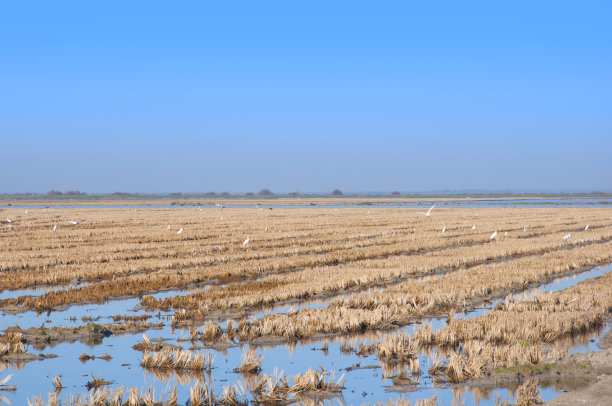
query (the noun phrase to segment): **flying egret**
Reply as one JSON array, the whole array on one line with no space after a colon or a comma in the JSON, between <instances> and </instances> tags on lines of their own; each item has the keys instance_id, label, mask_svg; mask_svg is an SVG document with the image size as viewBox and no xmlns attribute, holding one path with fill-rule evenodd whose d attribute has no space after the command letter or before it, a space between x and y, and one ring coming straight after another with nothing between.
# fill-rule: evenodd
<instances>
[{"instance_id":1,"label":"flying egret","mask_svg":"<svg viewBox=\"0 0 612 406\"><path fill-rule=\"evenodd\" d=\"M587 231L589 228L589 224L587 224L584 229L584 231Z\"/></svg>"},{"instance_id":2,"label":"flying egret","mask_svg":"<svg viewBox=\"0 0 612 406\"><path fill-rule=\"evenodd\" d=\"M471 229L474 230L476 229L476 225L474 224Z\"/></svg>"},{"instance_id":3,"label":"flying egret","mask_svg":"<svg viewBox=\"0 0 612 406\"><path fill-rule=\"evenodd\" d=\"M445 226L443 226L442 231L442 233L445 233L446 229Z\"/></svg>"},{"instance_id":4,"label":"flying egret","mask_svg":"<svg viewBox=\"0 0 612 406\"><path fill-rule=\"evenodd\" d=\"M56 232L57 228L57 224L55 224L53 228L53 231Z\"/></svg>"},{"instance_id":5,"label":"flying egret","mask_svg":"<svg viewBox=\"0 0 612 406\"><path fill-rule=\"evenodd\" d=\"M87 221L84 219L77 221L66 221L73 225L78 225L82 222Z\"/></svg>"},{"instance_id":6,"label":"flying egret","mask_svg":"<svg viewBox=\"0 0 612 406\"><path fill-rule=\"evenodd\" d=\"M181 234L183 232L183 228L180 228L177 233L177 234Z\"/></svg>"},{"instance_id":7,"label":"flying egret","mask_svg":"<svg viewBox=\"0 0 612 406\"><path fill-rule=\"evenodd\" d=\"M423 214L427 217L429 217L432 210L436 205L435 203L426 213L424 212L416 212L419 214Z\"/></svg>"},{"instance_id":8,"label":"flying egret","mask_svg":"<svg viewBox=\"0 0 612 406\"><path fill-rule=\"evenodd\" d=\"M570 238L571 234L569 233L563 237L563 240L566 240Z\"/></svg>"},{"instance_id":9,"label":"flying egret","mask_svg":"<svg viewBox=\"0 0 612 406\"><path fill-rule=\"evenodd\" d=\"M241 244L244 246L245 246L250 242L250 238L248 235L247 237L243 243Z\"/></svg>"},{"instance_id":10,"label":"flying egret","mask_svg":"<svg viewBox=\"0 0 612 406\"><path fill-rule=\"evenodd\" d=\"M497 233L497 230L495 230L490 237L490 240L492 240L496 237Z\"/></svg>"}]
</instances>

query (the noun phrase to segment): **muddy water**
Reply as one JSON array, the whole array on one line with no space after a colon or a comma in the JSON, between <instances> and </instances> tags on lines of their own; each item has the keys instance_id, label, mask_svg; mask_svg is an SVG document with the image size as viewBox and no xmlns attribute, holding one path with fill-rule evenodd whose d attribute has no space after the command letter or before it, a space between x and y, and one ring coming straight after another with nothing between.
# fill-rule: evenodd
<instances>
[{"instance_id":1,"label":"muddy water","mask_svg":"<svg viewBox=\"0 0 612 406\"><path fill-rule=\"evenodd\" d=\"M17 393L3 393L14 405L27 404L26 398L39 394L46 398L46 394L54 390L51 380L56 375L61 377L65 393L87 393L86 384L93 376L114 382L111 386L135 386L142 390L153 385L156 394L168 393L175 385L179 390L179 402L184 403L188 397L189 387L206 378L219 394L224 386L246 380L243 376L232 371L240 362L241 355L248 345L231 347L225 350L212 350L216 356L211 374L194 375L169 373L161 374L143 370L139 365L143 355L131 347L143 340L140 334L128 335L107 337L98 345L80 343L61 343L41 349L27 348L31 354L48 353L58 354L57 358L12 365L0 375L0 379L10 373L15 374L10 383L17 386ZM373 403L377 401L400 398L414 401L436 395L442 404L467 404L493 405L497 396L504 400L513 400L516 387L484 387L436 385L426 373L429 360L424 354L420 354L421 374L413 384L396 386L391 379L385 377L385 372L375 355L361 356L341 351L342 341L350 341L352 346L371 343L373 338L384 334L371 333L362 336L338 337L324 340L255 347L263 354L263 372L272 374L276 366L289 376L320 366L329 371L336 371L336 379L344 373L344 391L328 403L351 404ZM47 327L83 324L82 317L90 317L100 323L110 322L110 317L117 314L139 315L148 313L138 307L138 299L128 299L99 304L73 306L65 311L39 315L29 312L17 315L1 314L0 329L19 323L22 328L41 325L44 320ZM167 319L169 313L152 312L152 322L165 321L165 328L146 332L152 340L159 339L188 349L192 343L180 341L190 335L185 329L172 329ZM582 281L612 271L611 265L566 278L561 278L539 288L545 291L555 291L568 288ZM596 350L597 337L610 327L577 343L572 350L579 352ZM95 359L83 363L77 358L83 353L98 357L108 354L113 358L109 361ZM497 303L493 302L472 312L457 316L465 318L477 317ZM545 401L558 395L553 387L540 388ZM437 330L445 325L445 319L426 320ZM419 325L409 325L402 330L414 332ZM155 295L159 297L178 294L177 292L166 292ZM278 312L288 311L291 306L274 308ZM304 306L320 306L313 302ZM70 317L77 317L77 322L70 321ZM322 349L325 341L328 346L327 350ZM195 351L211 351L203 348ZM525 295L534 293L528 290Z\"/></svg>"}]
</instances>

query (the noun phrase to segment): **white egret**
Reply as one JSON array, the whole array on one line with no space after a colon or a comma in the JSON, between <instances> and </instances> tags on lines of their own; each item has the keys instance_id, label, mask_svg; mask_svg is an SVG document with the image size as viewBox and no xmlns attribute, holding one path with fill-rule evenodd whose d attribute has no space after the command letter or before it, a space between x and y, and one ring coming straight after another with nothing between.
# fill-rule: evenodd
<instances>
[{"instance_id":1,"label":"white egret","mask_svg":"<svg viewBox=\"0 0 612 406\"><path fill-rule=\"evenodd\" d=\"M53 231L56 232L57 228L57 224L55 224L53 228Z\"/></svg>"},{"instance_id":2,"label":"white egret","mask_svg":"<svg viewBox=\"0 0 612 406\"><path fill-rule=\"evenodd\" d=\"M6 218L8 223L11 224L12 223L12 219L11 221L8 217Z\"/></svg>"},{"instance_id":3,"label":"white egret","mask_svg":"<svg viewBox=\"0 0 612 406\"><path fill-rule=\"evenodd\" d=\"M587 224L584 229L584 231L587 231L589 228L589 224Z\"/></svg>"},{"instance_id":4,"label":"white egret","mask_svg":"<svg viewBox=\"0 0 612 406\"><path fill-rule=\"evenodd\" d=\"M507 230L504 234L504 236L507 236L508 234Z\"/></svg>"},{"instance_id":5,"label":"white egret","mask_svg":"<svg viewBox=\"0 0 612 406\"><path fill-rule=\"evenodd\" d=\"M474 224L471 229L474 230L476 229L476 225Z\"/></svg>"},{"instance_id":6,"label":"white egret","mask_svg":"<svg viewBox=\"0 0 612 406\"><path fill-rule=\"evenodd\" d=\"M183 228L180 228L177 233L177 234L181 234L183 232Z\"/></svg>"},{"instance_id":7,"label":"white egret","mask_svg":"<svg viewBox=\"0 0 612 406\"><path fill-rule=\"evenodd\" d=\"M527 232L526 227L523 227L523 232Z\"/></svg>"},{"instance_id":8,"label":"white egret","mask_svg":"<svg viewBox=\"0 0 612 406\"><path fill-rule=\"evenodd\" d=\"M566 240L570 238L571 234L569 233L563 237L563 240Z\"/></svg>"},{"instance_id":9,"label":"white egret","mask_svg":"<svg viewBox=\"0 0 612 406\"><path fill-rule=\"evenodd\" d=\"M442 231L442 233L445 233L446 229L445 226L443 226Z\"/></svg>"},{"instance_id":10,"label":"white egret","mask_svg":"<svg viewBox=\"0 0 612 406\"><path fill-rule=\"evenodd\" d=\"M265 232L268 232L268 227L266 227L265 230Z\"/></svg>"},{"instance_id":11,"label":"white egret","mask_svg":"<svg viewBox=\"0 0 612 406\"><path fill-rule=\"evenodd\" d=\"M427 212L416 212L419 214L423 214L427 217L429 217L433 208L438 204L434 204Z\"/></svg>"},{"instance_id":12,"label":"white egret","mask_svg":"<svg viewBox=\"0 0 612 406\"><path fill-rule=\"evenodd\" d=\"M497 233L497 230L495 230L490 237L490 240L492 240L496 237Z\"/></svg>"},{"instance_id":13,"label":"white egret","mask_svg":"<svg viewBox=\"0 0 612 406\"><path fill-rule=\"evenodd\" d=\"M87 221L84 219L77 221L66 221L73 225L78 225L82 222Z\"/></svg>"},{"instance_id":14,"label":"white egret","mask_svg":"<svg viewBox=\"0 0 612 406\"><path fill-rule=\"evenodd\" d=\"M168 224L167 229L170 230L171 226L169 225Z\"/></svg>"},{"instance_id":15,"label":"white egret","mask_svg":"<svg viewBox=\"0 0 612 406\"><path fill-rule=\"evenodd\" d=\"M241 244L244 246L245 246L250 242L250 238L248 235L247 237L243 243Z\"/></svg>"}]
</instances>

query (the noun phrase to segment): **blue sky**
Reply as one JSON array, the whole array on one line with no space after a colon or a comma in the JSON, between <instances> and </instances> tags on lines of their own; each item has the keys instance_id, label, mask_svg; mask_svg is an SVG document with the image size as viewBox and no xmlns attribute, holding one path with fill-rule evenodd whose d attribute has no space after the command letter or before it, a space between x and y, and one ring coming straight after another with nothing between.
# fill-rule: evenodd
<instances>
[{"instance_id":1,"label":"blue sky","mask_svg":"<svg viewBox=\"0 0 612 406\"><path fill-rule=\"evenodd\" d=\"M4 2L0 8L0 137L3 153L0 162L0 192L45 192L52 189L94 192L134 191L139 192L246 192L269 188L275 192L327 192L337 187L345 191L420 191L450 189L612 191L612 5L605 1L441 1L423 2L297 1L157 2L153 1L47 2Z\"/></svg>"}]
</instances>

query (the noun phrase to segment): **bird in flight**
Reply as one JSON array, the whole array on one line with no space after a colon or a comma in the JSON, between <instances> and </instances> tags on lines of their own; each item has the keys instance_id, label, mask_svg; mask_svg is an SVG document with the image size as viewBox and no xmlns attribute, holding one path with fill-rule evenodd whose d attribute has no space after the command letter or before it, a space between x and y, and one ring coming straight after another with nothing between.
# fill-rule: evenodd
<instances>
[{"instance_id":1,"label":"bird in flight","mask_svg":"<svg viewBox=\"0 0 612 406\"><path fill-rule=\"evenodd\" d=\"M433 208L438 204L434 204L427 212L416 212L419 214L423 214L427 217L429 217Z\"/></svg>"},{"instance_id":2,"label":"bird in flight","mask_svg":"<svg viewBox=\"0 0 612 406\"><path fill-rule=\"evenodd\" d=\"M250 237L248 235L247 237L242 244L243 246L247 245L250 241Z\"/></svg>"},{"instance_id":3,"label":"bird in flight","mask_svg":"<svg viewBox=\"0 0 612 406\"><path fill-rule=\"evenodd\" d=\"M81 219L83 220L75 221L66 221L73 225L77 225L81 223L82 222L86 221L86 219Z\"/></svg>"}]
</instances>

